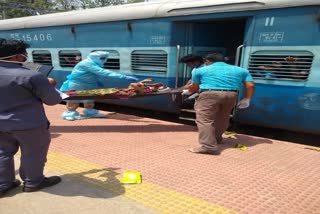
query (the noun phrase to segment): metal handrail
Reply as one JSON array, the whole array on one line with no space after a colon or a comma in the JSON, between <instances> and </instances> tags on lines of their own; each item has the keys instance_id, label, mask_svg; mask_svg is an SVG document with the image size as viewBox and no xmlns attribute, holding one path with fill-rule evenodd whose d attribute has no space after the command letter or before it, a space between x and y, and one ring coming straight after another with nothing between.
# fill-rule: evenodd
<instances>
[{"instance_id":1,"label":"metal handrail","mask_svg":"<svg viewBox=\"0 0 320 214\"><path fill-rule=\"evenodd\" d=\"M235 64L237 66L239 66L240 61L240 57L241 49L246 45L243 44L239 46L238 47L236 51L236 55Z\"/></svg>"},{"instance_id":2,"label":"metal handrail","mask_svg":"<svg viewBox=\"0 0 320 214\"><path fill-rule=\"evenodd\" d=\"M176 73L175 88L179 87L178 86L179 76L179 64L180 50L181 46L179 45L175 46L177 47L177 51L176 66Z\"/></svg>"}]
</instances>

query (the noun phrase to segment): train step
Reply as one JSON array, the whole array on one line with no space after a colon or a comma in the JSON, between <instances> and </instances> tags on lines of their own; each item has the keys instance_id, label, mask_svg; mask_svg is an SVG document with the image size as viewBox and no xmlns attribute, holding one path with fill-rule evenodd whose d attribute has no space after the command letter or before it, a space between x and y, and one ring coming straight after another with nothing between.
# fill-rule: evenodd
<instances>
[{"instance_id":1,"label":"train step","mask_svg":"<svg viewBox=\"0 0 320 214\"><path fill-rule=\"evenodd\" d=\"M193 109L181 109L179 117L179 120L190 121L191 121L195 122L196 116L195 110ZM234 115L232 114L230 114L230 118L233 118Z\"/></svg>"},{"instance_id":2,"label":"train step","mask_svg":"<svg viewBox=\"0 0 320 214\"><path fill-rule=\"evenodd\" d=\"M195 122L195 118L179 117L180 120L190 121Z\"/></svg>"},{"instance_id":3,"label":"train step","mask_svg":"<svg viewBox=\"0 0 320 214\"><path fill-rule=\"evenodd\" d=\"M195 113L195 110L193 109L181 109L181 112L186 112Z\"/></svg>"},{"instance_id":4,"label":"train step","mask_svg":"<svg viewBox=\"0 0 320 214\"><path fill-rule=\"evenodd\" d=\"M180 116L179 115L179 120L186 121L188 121L195 122L196 114L195 115L195 110L193 109L181 109Z\"/></svg>"}]
</instances>

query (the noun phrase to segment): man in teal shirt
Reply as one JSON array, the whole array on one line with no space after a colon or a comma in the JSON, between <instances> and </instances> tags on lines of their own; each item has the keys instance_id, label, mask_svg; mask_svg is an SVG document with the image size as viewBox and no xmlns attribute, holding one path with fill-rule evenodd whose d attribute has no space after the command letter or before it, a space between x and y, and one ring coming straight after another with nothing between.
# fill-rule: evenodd
<instances>
[{"instance_id":1,"label":"man in teal shirt","mask_svg":"<svg viewBox=\"0 0 320 214\"><path fill-rule=\"evenodd\" d=\"M254 92L254 85L253 80L248 70L235 66L224 63L224 57L220 52L207 55L205 59L206 66L195 70L192 76L192 84L189 88L189 91L194 92L199 92L200 94L195 104L196 120L199 132L199 141L200 147L191 149L188 151L196 153L219 155L218 144L222 143L222 135L229 125L229 117L232 110L235 106L237 101L238 92L244 83L245 89L245 93L244 98L238 103L238 108L247 108L250 104L250 100Z\"/></svg>"}]
</instances>

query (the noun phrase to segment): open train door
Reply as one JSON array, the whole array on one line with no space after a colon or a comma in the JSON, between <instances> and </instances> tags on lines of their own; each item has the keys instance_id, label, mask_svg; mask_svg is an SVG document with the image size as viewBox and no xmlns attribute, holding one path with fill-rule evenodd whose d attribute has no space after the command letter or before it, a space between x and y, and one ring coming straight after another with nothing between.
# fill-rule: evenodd
<instances>
[{"instance_id":1,"label":"open train door","mask_svg":"<svg viewBox=\"0 0 320 214\"><path fill-rule=\"evenodd\" d=\"M179 88L185 85L187 81L191 78L191 73L192 69L188 67L184 64L183 63L179 63L180 58L193 53L193 35L192 31L193 27L193 24L188 22L178 22L174 23L174 32L178 32L180 33L175 33L172 35L173 39L173 41L176 41L177 53L177 58L176 75L176 79L175 88Z\"/></svg>"},{"instance_id":2,"label":"open train door","mask_svg":"<svg viewBox=\"0 0 320 214\"><path fill-rule=\"evenodd\" d=\"M177 60L176 73L176 77L175 88L179 88L185 85L188 80L191 76L191 69L189 68L184 64L182 64L179 62L182 57L192 53L192 47L188 46L185 46L177 45Z\"/></svg>"},{"instance_id":3,"label":"open train door","mask_svg":"<svg viewBox=\"0 0 320 214\"><path fill-rule=\"evenodd\" d=\"M172 37L179 45L179 58L188 54L192 53L204 56L210 53L217 52L223 53L226 57L226 63L245 67L246 65L245 61L248 60L244 55L246 51L245 42L248 31L248 20L252 20L248 17L234 17L222 18L224 17L216 19L194 20L183 21L174 23L175 32L180 32ZM179 64L177 67L177 77L176 79L177 87L183 86L191 77L191 70L193 69L188 68L184 65ZM236 109L232 113L232 117L236 113Z\"/></svg>"},{"instance_id":4,"label":"open train door","mask_svg":"<svg viewBox=\"0 0 320 214\"><path fill-rule=\"evenodd\" d=\"M191 73L192 69L184 64L179 63L179 59L189 54L196 54L205 57L208 53L219 52L226 54L226 50L223 46L209 45L211 46L205 45L201 45L194 42L194 36L196 36L194 32L195 30L195 23L191 22L179 22L175 24L175 28L179 29L180 35L179 39L173 36L174 40L179 40L176 43L177 52L176 81L176 88L184 86L191 78Z\"/></svg>"}]
</instances>

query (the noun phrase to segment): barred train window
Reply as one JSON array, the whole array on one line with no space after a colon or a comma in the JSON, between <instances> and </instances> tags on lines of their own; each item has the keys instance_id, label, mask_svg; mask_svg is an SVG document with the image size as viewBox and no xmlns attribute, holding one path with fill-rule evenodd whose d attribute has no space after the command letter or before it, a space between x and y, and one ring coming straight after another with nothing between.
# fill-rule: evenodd
<instances>
[{"instance_id":1,"label":"barred train window","mask_svg":"<svg viewBox=\"0 0 320 214\"><path fill-rule=\"evenodd\" d=\"M132 70L136 72L150 72L148 71L154 72L158 72L165 73L167 70L167 61L168 55L165 51L159 50L141 50L137 51L133 51L131 55L131 58Z\"/></svg>"},{"instance_id":2,"label":"barred train window","mask_svg":"<svg viewBox=\"0 0 320 214\"><path fill-rule=\"evenodd\" d=\"M51 53L49 51L45 50L36 50L32 52L33 60L34 63L38 63L39 64L52 66L52 60Z\"/></svg>"},{"instance_id":3,"label":"barred train window","mask_svg":"<svg viewBox=\"0 0 320 214\"><path fill-rule=\"evenodd\" d=\"M76 50L62 50L64 51L59 51L59 58L60 66L62 67L69 68L73 68L77 63L81 61L82 57L81 56L81 52Z\"/></svg>"},{"instance_id":4,"label":"barred train window","mask_svg":"<svg viewBox=\"0 0 320 214\"><path fill-rule=\"evenodd\" d=\"M307 79L309 75L313 60L314 55L310 52L304 51L257 51L250 56L249 65L248 69L253 77L253 78L258 79L286 80L291 80L302 81Z\"/></svg>"},{"instance_id":5,"label":"barred train window","mask_svg":"<svg viewBox=\"0 0 320 214\"><path fill-rule=\"evenodd\" d=\"M100 51L105 51L109 52L109 56L107 61L108 62L104 63L103 68L113 70L119 70L120 68L120 55L118 51L112 50L95 50L91 52Z\"/></svg>"}]
</instances>

